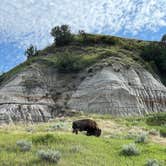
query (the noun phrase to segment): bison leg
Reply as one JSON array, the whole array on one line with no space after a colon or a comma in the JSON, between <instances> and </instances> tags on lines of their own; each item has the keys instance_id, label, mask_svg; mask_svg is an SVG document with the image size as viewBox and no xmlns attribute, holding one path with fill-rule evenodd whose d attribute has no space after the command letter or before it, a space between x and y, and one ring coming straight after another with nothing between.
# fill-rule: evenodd
<instances>
[{"instance_id":1,"label":"bison leg","mask_svg":"<svg viewBox=\"0 0 166 166\"><path fill-rule=\"evenodd\" d=\"M78 134L78 129L74 129L73 132L73 133Z\"/></svg>"},{"instance_id":2,"label":"bison leg","mask_svg":"<svg viewBox=\"0 0 166 166\"><path fill-rule=\"evenodd\" d=\"M87 131L86 135L89 136L93 135L92 131Z\"/></svg>"},{"instance_id":3,"label":"bison leg","mask_svg":"<svg viewBox=\"0 0 166 166\"><path fill-rule=\"evenodd\" d=\"M92 134L87 132L86 135L88 136L92 136L90 135Z\"/></svg>"}]
</instances>

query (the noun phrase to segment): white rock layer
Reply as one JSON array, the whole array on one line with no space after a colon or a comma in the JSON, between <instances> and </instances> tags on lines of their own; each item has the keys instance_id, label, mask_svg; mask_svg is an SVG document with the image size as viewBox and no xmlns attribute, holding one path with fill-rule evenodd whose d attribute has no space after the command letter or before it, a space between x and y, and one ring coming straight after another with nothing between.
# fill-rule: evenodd
<instances>
[{"instance_id":1,"label":"white rock layer","mask_svg":"<svg viewBox=\"0 0 166 166\"><path fill-rule=\"evenodd\" d=\"M81 84L73 95L69 103L70 108L87 112L109 114L120 116L124 116L143 115L149 113L166 111L166 87L158 80L153 77L150 73L143 69L133 69L135 68L126 69L125 67L117 65L113 65L113 67L106 67L99 71L93 76L85 79Z\"/></svg>"}]
</instances>

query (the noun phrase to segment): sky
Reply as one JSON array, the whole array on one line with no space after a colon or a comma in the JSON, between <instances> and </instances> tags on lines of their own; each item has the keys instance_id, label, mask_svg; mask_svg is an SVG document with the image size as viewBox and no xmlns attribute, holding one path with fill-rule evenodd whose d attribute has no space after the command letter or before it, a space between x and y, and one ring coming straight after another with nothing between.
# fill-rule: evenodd
<instances>
[{"instance_id":1,"label":"sky","mask_svg":"<svg viewBox=\"0 0 166 166\"><path fill-rule=\"evenodd\" d=\"M74 34L80 30L84 30L89 33L104 34L114 35L123 37L147 40L160 40L161 36L166 33L166 0L9 0L0 0L0 72L6 72L27 59L24 55L24 50L31 44L35 45L39 49L41 49L53 42L50 32L53 27L58 25L69 24Z\"/></svg>"}]
</instances>

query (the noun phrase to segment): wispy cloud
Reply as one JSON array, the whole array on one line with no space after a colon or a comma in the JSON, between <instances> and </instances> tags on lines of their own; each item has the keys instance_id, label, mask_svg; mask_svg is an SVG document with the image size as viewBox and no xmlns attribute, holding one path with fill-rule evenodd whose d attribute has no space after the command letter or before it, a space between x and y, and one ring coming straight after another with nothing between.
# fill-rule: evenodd
<instances>
[{"instance_id":1,"label":"wispy cloud","mask_svg":"<svg viewBox=\"0 0 166 166\"><path fill-rule=\"evenodd\" d=\"M82 28L88 32L102 33L113 34L118 34L120 31L122 34L129 33L134 36L143 31L150 31L154 32L158 31L162 27L166 27L166 5L165 0L9 0L1 0L0 9L0 42L18 42L22 46L26 46L32 43L42 47L51 42L52 40L49 34L51 28L56 25L65 24L69 24L75 32Z\"/></svg>"}]
</instances>

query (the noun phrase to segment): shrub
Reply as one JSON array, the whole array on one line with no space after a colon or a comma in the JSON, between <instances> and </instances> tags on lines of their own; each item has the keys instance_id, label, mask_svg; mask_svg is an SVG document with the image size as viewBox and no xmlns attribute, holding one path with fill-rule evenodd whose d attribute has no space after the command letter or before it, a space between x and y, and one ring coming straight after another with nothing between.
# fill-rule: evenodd
<instances>
[{"instance_id":1,"label":"shrub","mask_svg":"<svg viewBox=\"0 0 166 166\"><path fill-rule=\"evenodd\" d=\"M87 40L87 32L86 34L84 30L80 30L79 33L80 38L81 37L83 43L86 44Z\"/></svg>"},{"instance_id":2,"label":"shrub","mask_svg":"<svg viewBox=\"0 0 166 166\"><path fill-rule=\"evenodd\" d=\"M149 159L145 165L146 166L160 166L159 162L155 159Z\"/></svg>"},{"instance_id":3,"label":"shrub","mask_svg":"<svg viewBox=\"0 0 166 166\"><path fill-rule=\"evenodd\" d=\"M162 137L166 137L166 128L162 128L161 130L160 128L160 134Z\"/></svg>"},{"instance_id":4,"label":"shrub","mask_svg":"<svg viewBox=\"0 0 166 166\"><path fill-rule=\"evenodd\" d=\"M36 144L39 144L37 143L42 144L47 144L51 142L54 142L55 140L54 136L51 134L48 134L44 135L39 135L32 138L32 142Z\"/></svg>"},{"instance_id":5,"label":"shrub","mask_svg":"<svg viewBox=\"0 0 166 166\"><path fill-rule=\"evenodd\" d=\"M57 164L59 161L61 157L61 155L59 151L49 150L39 150L37 153L38 157L42 160L49 161L47 162L52 162Z\"/></svg>"},{"instance_id":6,"label":"shrub","mask_svg":"<svg viewBox=\"0 0 166 166\"><path fill-rule=\"evenodd\" d=\"M102 40L104 44L114 45L119 44L119 39L117 37L109 36L102 36L101 39Z\"/></svg>"},{"instance_id":7,"label":"shrub","mask_svg":"<svg viewBox=\"0 0 166 166\"><path fill-rule=\"evenodd\" d=\"M148 142L148 138L146 133L142 133L141 135L136 138L135 143L147 143Z\"/></svg>"},{"instance_id":8,"label":"shrub","mask_svg":"<svg viewBox=\"0 0 166 166\"><path fill-rule=\"evenodd\" d=\"M19 148L19 150L24 151L30 151L31 147L32 147L32 143L25 140L20 140L16 142L16 144Z\"/></svg>"},{"instance_id":9,"label":"shrub","mask_svg":"<svg viewBox=\"0 0 166 166\"><path fill-rule=\"evenodd\" d=\"M166 113L159 113L157 114L153 114L148 116L146 120L146 123L150 125L162 125L166 124Z\"/></svg>"},{"instance_id":10,"label":"shrub","mask_svg":"<svg viewBox=\"0 0 166 166\"><path fill-rule=\"evenodd\" d=\"M129 143L131 144L125 145L123 146L122 149L121 153L124 155L129 156L135 155L139 155L140 153L135 144Z\"/></svg>"},{"instance_id":11,"label":"shrub","mask_svg":"<svg viewBox=\"0 0 166 166\"><path fill-rule=\"evenodd\" d=\"M99 36L91 34L86 33L83 31L81 31L80 36L82 40L83 43L87 45L92 44L97 44L101 43L101 41L99 37Z\"/></svg>"},{"instance_id":12,"label":"shrub","mask_svg":"<svg viewBox=\"0 0 166 166\"><path fill-rule=\"evenodd\" d=\"M78 56L74 54L69 52L70 51L65 51L63 54L61 53L57 55L56 60L56 67L59 71L59 72L63 73L80 72L78 71L82 70L91 65L94 64L101 59L104 58L104 55L94 54L86 55L82 56L78 55Z\"/></svg>"},{"instance_id":13,"label":"shrub","mask_svg":"<svg viewBox=\"0 0 166 166\"><path fill-rule=\"evenodd\" d=\"M57 60L56 66L57 64L57 69L61 72L67 73L70 72L76 72L82 69L83 67L81 62L81 58L67 52L66 52L62 55L58 55Z\"/></svg>"},{"instance_id":14,"label":"shrub","mask_svg":"<svg viewBox=\"0 0 166 166\"><path fill-rule=\"evenodd\" d=\"M160 73L162 73L166 72L166 45L164 44L165 45L158 43L155 42L151 43L142 50L141 56L145 61L150 62L148 61L153 61L157 67Z\"/></svg>"},{"instance_id":15,"label":"shrub","mask_svg":"<svg viewBox=\"0 0 166 166\"><path fill-rule=\"evenodd\" d=\"M32 45L30 45L30 47L25 50L25 54L28 58L33 57L38 55L38 52L36 47Z\"/></svg>"},{"instance_id":16,"label":"shrub","mask_svg":"<svg viewBox=\"0 0 166 166\"><path fill-rule=\"evenodd\" d=\"M58 26L54 27L51 31L51 34L54 38L55 44L58 46L63 46L69 44L73 39L73 35L71 33L70 27L67 25L61 25L63 26Z\"/></svg>"},{"instance_id":17,"label":"shrub","mask_svg":"<svg viewBox=\"0 0 166 166\"><path fill-rule=\"evenodd\" d=\"M130 51L134 50L135 48L131 43L127 43L123 45L122 48L123 48Z\"/></svg>"}]
</instances>

